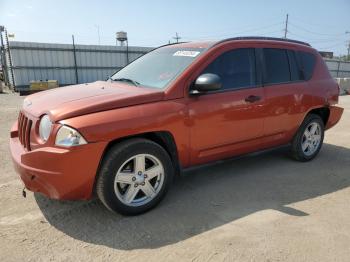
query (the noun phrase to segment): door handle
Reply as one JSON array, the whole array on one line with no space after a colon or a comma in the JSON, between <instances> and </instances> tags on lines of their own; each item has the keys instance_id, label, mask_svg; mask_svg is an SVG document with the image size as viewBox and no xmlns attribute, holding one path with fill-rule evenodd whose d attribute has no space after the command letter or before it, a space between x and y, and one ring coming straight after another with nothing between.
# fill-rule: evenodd
<instances>
[{"instance_id":1,"label":"door handle","mask_svg":"<svg viewBox=\"0 0 350 262\"><path fill-rule=\"evenodd\" d=\"M249 103L253 103L258 101L262 99L261 98L260 96L251 95L247 97L246 96L245 101Z\"/></svg>"}]
</instances>

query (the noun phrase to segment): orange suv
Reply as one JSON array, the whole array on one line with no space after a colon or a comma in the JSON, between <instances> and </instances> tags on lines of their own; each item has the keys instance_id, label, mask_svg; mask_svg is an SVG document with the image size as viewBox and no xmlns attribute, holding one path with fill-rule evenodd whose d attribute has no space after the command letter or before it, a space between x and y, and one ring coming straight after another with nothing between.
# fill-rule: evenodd
<instances>
[{"instance_id":1,"label":"orange suv","mask_svg":"<svg viewBox=\"0 0 350 262\"><path fill-rule=\"evenodd\" d=\"M113 211L129 215L139 214L152 208L163 198L170 185L174 175L189 167L286 144L291 144L291 154L296 160L305 161L313 159L321 149L325 130L335 125L341 117L343 109L337 106L339 89L318 52L305 43L287 39L252 37L241 37L215 42L194 42L169 45L158 48L141 57L113 75L109 80L60 88L31 95L25 99L18 120L11 129L10 147L15 168L20 175L27 189L57 199L89 199L96 193L105 206Z\"/></svg>"}]
</instances>

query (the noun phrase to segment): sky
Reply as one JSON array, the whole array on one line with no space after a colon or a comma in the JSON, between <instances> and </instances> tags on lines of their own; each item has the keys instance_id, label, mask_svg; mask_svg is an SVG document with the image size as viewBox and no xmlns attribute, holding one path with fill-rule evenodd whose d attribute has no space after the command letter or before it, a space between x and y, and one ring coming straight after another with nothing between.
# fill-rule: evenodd
<instances>
[{"instance_id":1,"label":"sky","mask_svg":"<svg viewBox=\"0 0 350 262\"><path fill-rule=\"evenodd\" d=\"M96 1L88 0L0 0L0 25L4 25L10 33L15 33L15 41L28 41L54 43L71 43L71 35L75 34L75 42L79 44L90 44L115 45L115 33L122 30L128 33L129 45L154 47L175 41L173 38L177 32L181 38L180 41L210 40L221 39L238 36L262 36L283 37L286 17L287 12L289 17L287 38L309 42L312 46L321 51L333 51L336 55L346 54L350 39L350 0L264 0L258 1L246 0L242 1L228 0L189 0L166 1L154 0L140 1L133 0L115 1L100 0Z\"/></svg>"}]
</instances>

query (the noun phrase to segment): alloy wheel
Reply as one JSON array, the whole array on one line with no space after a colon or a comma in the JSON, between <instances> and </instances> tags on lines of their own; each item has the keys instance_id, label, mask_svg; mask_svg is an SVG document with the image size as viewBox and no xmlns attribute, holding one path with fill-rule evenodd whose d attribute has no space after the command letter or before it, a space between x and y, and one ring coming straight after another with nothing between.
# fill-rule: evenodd
<instances>
[{"instance_id":1,"label":"alloy wheel","mask_svg":"<svg viewBox=\"0 0 350 262\"><path fill-rule=\"evenodd\" d=\"M116 174L114 181L114 191L119 200L124 204L130 206L141 206L146 204L156 197L162 187L164 180L164 168L160 160L154 156L149 154L139 154L130 158L123 163Z\"/></svg>"},{"instance_id":2,"label":"alloy wheel","mask_svg":"<svg viewBox=\"0 0 350 262\"><path fill-rule=\"evenodd\" d=\"M321 126L316 122L311 122L307 127L304 132L302 138L302 148L303 152L306 156L310 156L314 154L318 149L321 143Z\"/></svg>"}]
</instances>

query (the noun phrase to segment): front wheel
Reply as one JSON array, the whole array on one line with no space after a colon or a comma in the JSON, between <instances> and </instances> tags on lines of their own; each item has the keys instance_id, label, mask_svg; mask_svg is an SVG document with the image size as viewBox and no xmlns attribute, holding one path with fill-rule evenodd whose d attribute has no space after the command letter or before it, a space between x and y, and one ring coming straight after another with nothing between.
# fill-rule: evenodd
<instances>
[{"instance_id":1,"label":"front wheel","mask_svg":"<svg viewBox=\"0 0 350 262\"><path fill-rule=\"evenodd\" d=\"M120 143L110 149L104 158L99 174L96 185L97 195L105 206L111 210L126 215L136 215L145 212L154 207L159 203L166 193L172 181L174 171L172 163L168 154L161 146L149 140L143 139L132 139Z\"/></svg>"},{"instance_id":2,"label":"front wheel","mask_svg":"<svg viewBox=\"0 0 350 262\"><path fill-rule=\"evenodd\" d=\"M323 121L319 115L313 114L309 114L305 119L299 129L294 138L292 142L292 150L291 148L293 158L299 161L303 162L308 161L312 159L317 155L321 148L323 143L324 135L324 125Z\"/></svg>"}]
</instances>

